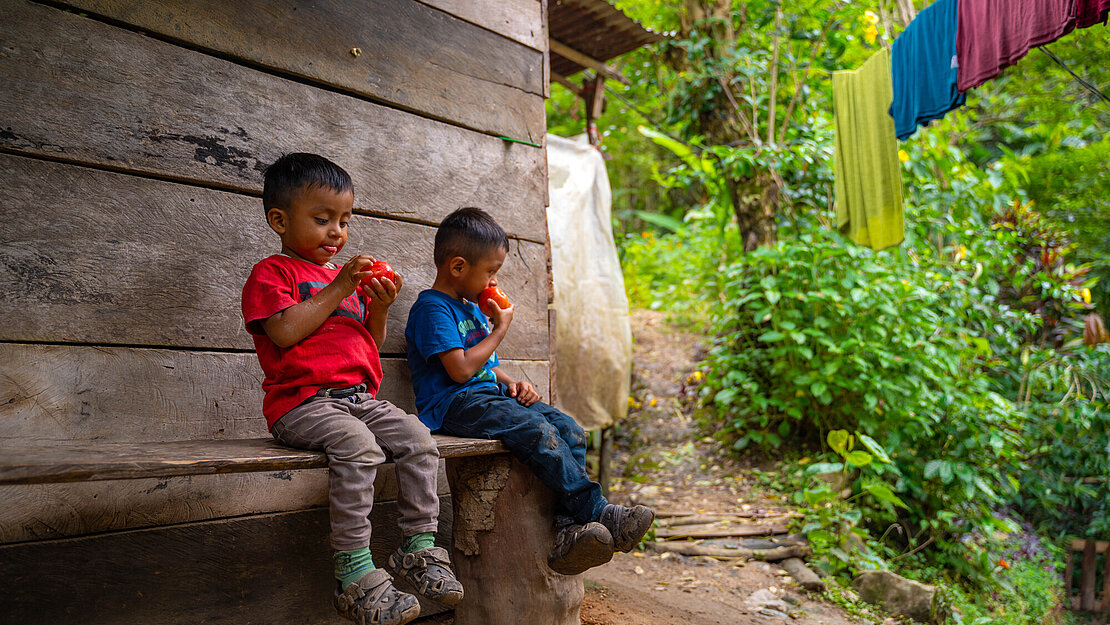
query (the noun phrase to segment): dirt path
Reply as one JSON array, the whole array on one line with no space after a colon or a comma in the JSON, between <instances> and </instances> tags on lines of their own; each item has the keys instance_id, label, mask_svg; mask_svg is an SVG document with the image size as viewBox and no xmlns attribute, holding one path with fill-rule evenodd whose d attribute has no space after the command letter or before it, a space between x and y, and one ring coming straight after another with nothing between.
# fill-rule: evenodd
<instances>
[{"instance_id":1,"label":"dirt path","mask_svg":"<svg viewBox=\"0 0 1110 625\"><path fill-rule=\"evenodd\" d=\"M700 337L670 325L662 314L652 311L634 311L633 401L628 420L620 428L616 438L611 499L619 503L646 503L661 512L730 513L786 511L781 501L762 495L745 476L751 467L726 459L713 439L701 436L692 417L698 377L693 373L706 348ZM616 555L611 563L586 572L587 595L582 610L582 625L626 625L650 623L678 623L696 625L791 622L806 625L841 625L858 622L834 605L806 595L777 565L755 561L736 563L649 552ZM767 597L767 592L781 601L778 611L765 609L754 597Z\"/></svg>"}]
</instances>

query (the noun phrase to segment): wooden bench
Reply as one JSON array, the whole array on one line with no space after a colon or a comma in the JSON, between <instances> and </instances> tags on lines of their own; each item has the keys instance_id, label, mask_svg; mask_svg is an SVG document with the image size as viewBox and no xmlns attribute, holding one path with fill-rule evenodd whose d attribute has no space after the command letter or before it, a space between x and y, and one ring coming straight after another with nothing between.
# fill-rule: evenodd
<instances>
[{"instance_id":1,"label":"wooden bench","mask_svg":"<svg viewBox=\"0 0 1110 625\"><path fill-rule=\"evenodd\" d=\"M326 539L329 528L327 509L319 509L238 519L219 519L164 528L125 531L94 536L0 546L0 581L18 589L0 604L0 622L58 623L78 617L84 623L239 623L252 621L322 623L336 622L325 603L331 585ZM440 545L449 547L468 596L456 610L456 623L576 623L583 592L581 578L556 575L545 566L552 539L553 496L527 468L508 455L500 441L435 436L450 488L441 509ZM0 486L71 483L255 472L281 472L325 468L328 462L322 453L285 448L267 438L147 443L100 443L40 445L5 449L0 461ZM375 505L372 549L379 564L398 543L396 505ZM442 606L422 602L423 616L442 611ZM375 485L390 497L390 473ZM283 551L280 558L267 557L273 551Z\"/></svg>"}]
</instances>

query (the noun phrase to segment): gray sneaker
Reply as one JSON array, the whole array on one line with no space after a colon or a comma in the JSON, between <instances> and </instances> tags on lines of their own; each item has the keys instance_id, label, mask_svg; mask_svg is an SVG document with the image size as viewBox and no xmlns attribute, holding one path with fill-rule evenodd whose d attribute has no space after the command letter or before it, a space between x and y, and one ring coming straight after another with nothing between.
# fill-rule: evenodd
<instances>
[{"instance_id":1,"label":"gray sneaker","mask_svg":"<svg viewBox=\"0 0 1110 625\"><path fill-rule=\"evenodd\" d=\"M342 592L337 591L334 597L334 604L340 615L361 625L404 625L419 616L420 608L418 601L413 595L400 592L393 586L391 578L387 572L381 569L374 569L355 582L349 583Z\"/></svg>"},{"instance_id":2,"label":"gray sneaker","mask_svg":"<svg viewBox=\"0 0 1110 625\"><path fill-rule=\"evenodd\" d=\"M390 555L388 562L389 569L396 575L410 584L425 599L448 606L456 606L463 599L463 587L457 580L450 566L448 551L440 547L430 547L411 553L406 553L400 548Z\"/></svg>"},{"instance_id":3,"label":"gray sneaker","mask_svg":"<svg viewBox=\"0 0 1110 625\"><path fill-rule=\"evenodd\" d=\"M565 575L577 575L588 569L609 562L614 554L613 540L609 530L599 522L591 522L584 525L573 524L561 528L556 536L555 545L548 559L549 567L556 572Z\"/></svg>"},{"instance_id":4,"label":"gray sneaker","mask_svg":"<svg viewBox=\"0 0 1110 625\"><path fill-rule=\"evenodd\" d=\"M651 527L655 517L654 512L648 507L641 505L637 505L631 508L613 504L607 504L600 515L599 522L609 530L613 540L614 549L624 552L629 552L639 544L643 537Z\"/></svg>"}]
</instances>

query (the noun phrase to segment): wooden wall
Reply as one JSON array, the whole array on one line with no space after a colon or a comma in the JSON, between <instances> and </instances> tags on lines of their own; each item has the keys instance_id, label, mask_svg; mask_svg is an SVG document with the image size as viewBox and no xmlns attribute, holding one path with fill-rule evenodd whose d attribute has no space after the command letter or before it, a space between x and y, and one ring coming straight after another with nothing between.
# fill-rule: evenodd
<instances>
[{"instance_id":1,"label":"wooden wall","mask_svg":"<svg viewBox=\"0 0 1110 625\"><path fill-rule=\"evenodd\" d=\"M261 413L261 373L239 313L240 290L254 262L279 250L279 241L265 223L260 199L263 168L286 151L317 151L345 167L354 178L356 214L342 259L363 251L388 260L405 278L405 288L390 314L389 337L381 349L387 376L380 396L412 410L403 334L407 309L434 277L430 251L436 223L460 205L478 205L490 211L512 237L501 283L518 305L514 326L499 352L508 370L535 383L546 397L549 388L548 275L545 252L546 161L543 150L498 137L543 143L546 34L542 0L475 3L450 0L321 0L311 3L264 0L72 0L42 4L18 0L0 0L0 290L0 448L67 440L159 441L267 436ZM72 484L0 487L0 543L20 543L250 515L271 528L268 513L303 511L322 506L323 471Z\"/></svg>"}]
</instances>

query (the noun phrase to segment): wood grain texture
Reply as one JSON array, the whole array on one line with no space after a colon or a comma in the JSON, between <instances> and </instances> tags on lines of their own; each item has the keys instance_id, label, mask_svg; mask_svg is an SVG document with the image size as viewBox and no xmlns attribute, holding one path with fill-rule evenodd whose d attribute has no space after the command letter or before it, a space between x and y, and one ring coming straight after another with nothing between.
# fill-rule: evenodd
<instances>
[{"instance_id":1,"label":"wood grain texture","mask_svg":"<svg viewBox=\"0 0 1110 625\"><path fill-rule=\"evenodd\" d=\"M466 590L465 597L455 610L455 625L518 625L522 623L541 623L553 625L577 625L584 589L582 576L562 576L547 567L547 557L554 543L555 531L551 521L555 510L555 497L525 465L510 456L507 476L499 490L488 497L484 485L491 472L491 458L453 459L447 461L447 473L452 485L455 531L473 529L476 546L463 550L456 542L451 561ZM494 462L504 463L501 456Z\"/></svg>"},{"instance_id":2,"label":"wood grain texture","mask_svg":"<svg viewBox=\"0 0 1110 625\"><path fill-rule=\"evenodd\" d=\"M325 453L291 448L277 444L272 438L253 439L172 441L168 442L129 443L99 441L82 443L75 442L36 446L27 445L6 448L0 464L0 484L30 484L169 477L175 476L276 471L292 471L328 467ZM435 435L441 458L463 457L500 453L505 450L500 440L466 439Z\"/></svg>"},{"instance_id":3,"label":"wood grain texture","mask_svg":"<svg viewBox=\"0 0 1110 625\"><path fill-rule=\"evenodd\" d=\"M545 0L515 0L475 2L474 0L418 0L424 4L437 8L454 16L502 35L538 51L543 52L547 47L547 43L544 18Z\"/></svg>"},{"instance_id":4,"label":"wood grain texture","mask_svg":"<svg viewBox=\"0 0 1110 625\"><path fill-rule=\"evenodd\" d=\"M485 132L539 143L545 132L542 53L412 0L374 0L367 2L324 0L311 3L242 0L231 4L220 0L70 0L65 4L193 46L238 58L251 64L283 72Z\"/></svg>"},{"instance_id":5,"label":"wood grain texture","mask_svg":"<svg viewBox=\"0 0 1110 625\"><path fill-rule=\"evenodd\" d=\"M313 470L102 481L56 484L10 485L0 486L0 544L67 537L240 516L327 507L328 472L324 469ZM374 492L375 505L397 499L398 492L394 464L379 467ZM441 459L438 480L438 494L442 497L451 494Z\"/></svg>"},{"instance_id":6,"label":"wood grain texture","mask_svg":"<svg viewBox=\"0 0 1110 625\"><path fill-rule=\"evenodd\" d=\"M0 120L0 147L23 153L260 194L263 168L285 152L319 151L351 172L356 192L356 211L436 224L459 206L479 206L488 210L511 235L541 243L546 174L543 151L289 80L53 8L14 0L0 0L0 39L6 46L0 57Z\"/></svg>"},{"instance_id":7,"label":"wood grain texture","mask_svg":"<svg viewBox=\"0 0 1110 625\"><path fill-rule=\"evenodd\" d=\"M1096 599L1097 560L1096 555L1096 546L1094 541L1088 541L1085 545L1081 562L1080 591L1080 601L1079 610L1084 611L1093 611L1097 608Z\"/></svg>"},{"instance_id":8,"label":"wood grain texture","mask_svg":"<svg viewBox=\"0 0 1110 625\"><path fill-rule=\"evenodd\" d=\"M241 289L254 263L279 249L277 238L263 221L259 200L242 195L8 155L0 155L0 219L6 224L0 235L0 286L7 295L0 300L0 339L11 341L66 342L253 350L253 344L242 326L240 310ZM373 217L355 216L346 248L339 254L342 261L361 251L388 260L405 278L405 286L390 311L390 331L382 353L404 354L403 329L407 313L419 292L432 284L435 270L430 260L435 228ZM498 354L508 359L546 360L549 354L543 245L513 239L501 275L503 287L518 307L513 326ZM50 211L42 211L42 189L66 189L53 197ZM27 214L42 216L36 219L18 218Z\"/></svg>"},{"instance_id":9,"label":"wood grain texture","mask_svg":"<svg viewBox=\"0 0 1110 625\"><path fill-rule=\"evenodd\" d=\"M261 370L253 353L186 352L172 350L0 343L0 452L24 445L95 441L130 442L257 438L269 436L262 413ZM406 360L386 357L382 362L385 375L378 396L411 413L415 410ZM502 367L515 378L531 380L543 397L548 396L546 361L503 361Z\"/></svg>"},{"instance_id":10,"label":"wood grain texture","mask_svg":"<svg viewBox=\"0 0 1110 625\"><path fill-rule=\"evenodd\" d=\"M0 603L0 622L30 625L78 622L88 625L115 625L132 622L148 625L273 623L313 625L345 623L330 605L334 585L327 509L304 511L180 525L78 538L0 546L0 583L6 588L4 601ZM376 526L370 547L379 563L399 544L396 504L388 503L376 508L372 517ZM450 500L441 500L439 544L449 546L451 513ZM438 609L428 604L426 614Z\"/></svg>"}]
</instances>

